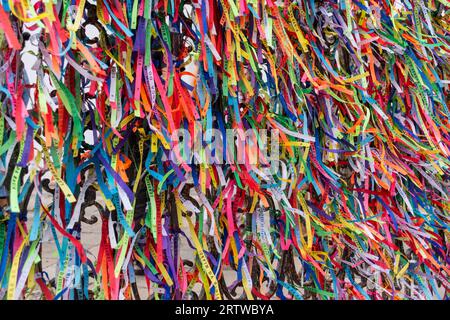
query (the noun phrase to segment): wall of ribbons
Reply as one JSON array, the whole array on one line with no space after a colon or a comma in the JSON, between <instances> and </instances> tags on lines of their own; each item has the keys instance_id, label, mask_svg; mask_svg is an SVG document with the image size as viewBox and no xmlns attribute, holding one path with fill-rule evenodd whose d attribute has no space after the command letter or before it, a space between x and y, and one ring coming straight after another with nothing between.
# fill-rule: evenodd
<instances>
[{"instance_id":1,"label":"wall of ribbons","mask_svg":"<svg viewBox=\"0 0 450 320\"><path fill-rule=\"evenodd\" d=\"M181 299L382 300L448 299L450 290L450 200L450 112L448 107L450 75L450 1L444 0L66 0L0 0L0 299L85 300ZM86 248L86 227L97 230L95 250ZM50 271L43 262L50 253L56 260L56 271Z\"/></svg>"}]
</instances>

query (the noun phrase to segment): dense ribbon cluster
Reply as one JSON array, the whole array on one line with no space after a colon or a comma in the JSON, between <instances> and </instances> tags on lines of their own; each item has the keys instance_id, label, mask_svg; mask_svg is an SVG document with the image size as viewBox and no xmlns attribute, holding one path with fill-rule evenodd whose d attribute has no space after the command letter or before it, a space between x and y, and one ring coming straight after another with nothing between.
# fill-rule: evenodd
<instances>
[{"instance_id":1,"label":"dense ribbon cluster","mask_svg":"<svg viewBox=\"0 0 450 320\"><path fill-rule=\"evenodd\" d=\"M142 272L151 299L447 299L449 294L450 128L448 101L450 66L450 3L446 0L296 0L69 0L65 1L3 0L0 6L0 180L3 203L0 219L0 297L9 299L139 299L136 273ZM243 151L242 162L224 155L215 163L207 163L204 148L187 158L169 156L180 143L173 135L181 128L195 137L195 131L206 132L202 147L212 140L207 130L246 130L256 134L250 144L262 146L261 129L269 133L268 145L277 150L278 158L268 158L257 148L258 161L251 161L252 152ZM85 224L94 224L101 236L95 253L83 247ZM43 266L45 240L50 238L58 262L55 275ZM221 136L222 151L236 143ZM192 148L195 139L181 141L185 148Z\"/></svg>"}]
</instances>

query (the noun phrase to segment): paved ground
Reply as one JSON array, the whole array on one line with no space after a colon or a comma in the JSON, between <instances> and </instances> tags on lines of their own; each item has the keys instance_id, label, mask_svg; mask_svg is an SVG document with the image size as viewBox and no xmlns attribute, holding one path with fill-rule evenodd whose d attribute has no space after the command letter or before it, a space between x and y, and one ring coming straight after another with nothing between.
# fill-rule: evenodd
<instances>
[{"instance_id":1,"label":"paved ground","mask_svg":"<svg viewBox=\"0 0 450 320\"><path fill-rule=\"evenodd\" d=\"M98 253L101 236L101 221L98 212L89 207L87 217L94 215L99 219L95 224L91 225L82 222L82 230L81 241L88 255L92 261L96 261ZM53 237L49 231L43 242L42 253L43 258L42 261L44 270L48 273L50 278L56 277L58 270L58 266L59 260ZM136 276L139 293L141 299L146 299L148 295L144 276ZM183 250L185 254L191 251L183 245Z\"/></svg>"},{"instance_id":2,"label":"paved ground","mask_svg":"<svg viewBox=\"0 0 450 320\"><path fill-rule=\"evenodd\" d=\"M89 218L93 215L99 219L93 226L82 222L81 241L88 255L92 261L96 261L98 253L101 236L101 222L99 213L91 206L87 211L86 217ZM48 274L51 279L57 276L59 259L51 231L45 232L42 248L42 262L43 268ZM189 247L184 239L180 236L180 254L183 259L187 259L193 261L193 250ZM148 299L148 293L144 275L140 276L136 276L139 293L141 299ZM236 277L235 273L231 270L224 270L224 275L227 283L231 284ZM197 284L194 288L194 291L199 292L201 288L201 284ZM28 222L31 227L31 218L34 213L30 212ZM189 234L189 230L184 230L188 234ZM240 294L241 290L236 291ZM59 239L61 238L58 233ZM37 299L38 295L35 296Z\"/></svg>"}]
</instances>

